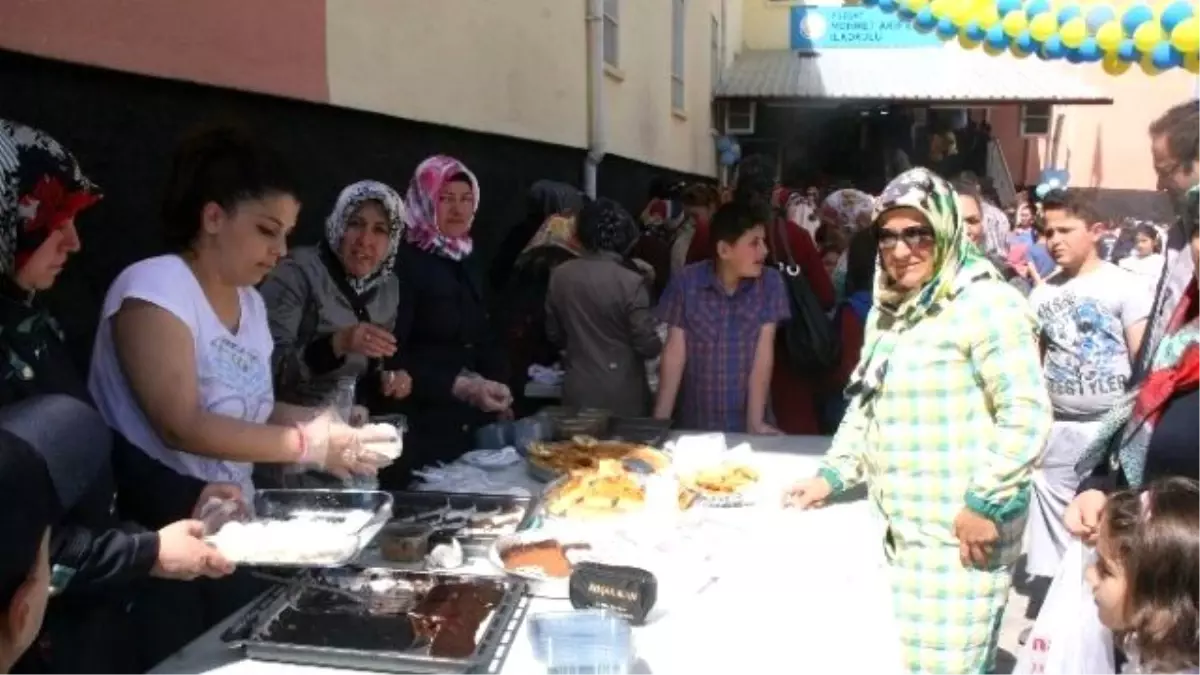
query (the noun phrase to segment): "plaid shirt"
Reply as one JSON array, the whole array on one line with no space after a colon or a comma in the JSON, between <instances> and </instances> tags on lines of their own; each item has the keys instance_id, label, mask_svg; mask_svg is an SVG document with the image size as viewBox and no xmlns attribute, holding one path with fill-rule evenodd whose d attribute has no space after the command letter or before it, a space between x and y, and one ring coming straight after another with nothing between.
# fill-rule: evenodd
<instances>
[{"instance_id":1,"label":"plaid shirt","mask_svg":"<svg viewBox=\"0 0 1200 675\"><path fill-rule=\"evenodd\" d=\"M768 267L760 278L743 280L731 295L716 276L713 262L705 261L687 266L672 278L656 310L658 318L669 325L683 329L686 335L686 361L681 388L678 421L682 428L743 433L746 429L748 386L759 334L763 325L776 323L790 318L790 310L782 277L778 271Z\"/></svg>"}]
</instances>

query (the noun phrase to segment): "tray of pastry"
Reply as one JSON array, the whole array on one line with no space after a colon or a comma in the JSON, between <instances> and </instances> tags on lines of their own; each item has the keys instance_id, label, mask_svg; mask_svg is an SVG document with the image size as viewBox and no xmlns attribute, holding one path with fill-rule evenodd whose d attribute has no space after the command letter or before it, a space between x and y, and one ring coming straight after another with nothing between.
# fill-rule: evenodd
<instances>
[{"instance_id":1,"label":"tray of pastry","mask_svg":"<svg viewBox=\"0 0 1200 675\"><path fill-rule=\"evenodd\" d=\"M392 518L360 558L360 562L370 565L419 565L436 546L454 540L467 558L483 557L497 538L522 530L533 517L534 498L511 495L483 495L466 492L392 492Z\"/></svg>"},{"instance_id":2,"label":"tray of pastry","mask_svg":"<svg viewBox=\"0 0 1200 675\"><path fill-rule=\"evenodd\" d=\"M637 460L656 473L670 466L672 458L663 452L646 444L617 440L603 440L588 436L577 436L567 441L531 443L526 461L529 475L543 482L551 482L571 472L596 470L604 460Z\"/></svg>"},{"instance_id":3,"label":"tray of pastry","mask_svg":"<svg viewBox=\"0 0 1200 675\"><path fill-rule=\"evenodd\" d=\"M249 659L343 669L407 673L489 672L494 661L503 658L502 649L508 645L523 615L524 582L510 578L478 577L384 569L315 570L306 573L244 619L250 625L240 645Z\"/></svg>"},{"instance_id":4,"label":"tray of pastry","mask_svg":"<svg viewBox=\"0 0 1200 675\"><path fill-rule=\"evenodd\" d=\"M554 519L589 520L618 516L638 515L647 508L650 483L655 477L631 471L618 460L605 459L600 461L595 469L574 470L548 484L537 509L539 517ZM691 508L696 498L695 492L676 482L673 486L669 481L661 484L672 492L664 496L682 512Z\"/></svg>"}]
</instances>

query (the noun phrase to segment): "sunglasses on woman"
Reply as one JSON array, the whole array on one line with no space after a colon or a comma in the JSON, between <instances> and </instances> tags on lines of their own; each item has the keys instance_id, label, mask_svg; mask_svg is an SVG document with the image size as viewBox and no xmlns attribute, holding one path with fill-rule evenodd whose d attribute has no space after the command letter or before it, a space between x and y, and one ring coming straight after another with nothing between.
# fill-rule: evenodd
<instances>
[{"instance_id":1,"label":"sunglasses on woman","mask_svg":"<svg viewBox=\"0 0 1200 675\"><path fill-rule=\"evenodd\" d=\"M935 240L935 234L933 228L929 226L914 226L903 229L899 232L885 229L878 229L876 233L878 249L883 250L892 250L902 238L909 249L915 249L933 244Z\"/></svg>"}]
</instances>

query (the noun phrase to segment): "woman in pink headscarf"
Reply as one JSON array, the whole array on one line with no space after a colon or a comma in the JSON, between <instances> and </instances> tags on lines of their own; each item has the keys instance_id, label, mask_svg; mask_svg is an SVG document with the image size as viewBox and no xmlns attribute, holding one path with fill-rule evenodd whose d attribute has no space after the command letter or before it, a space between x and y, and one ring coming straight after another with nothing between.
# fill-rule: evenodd
<instances>
[{"instance_id":1,"label":"woman in pink headscarf","mask_svg":"<svg viewBox=\"0 0 1200 675\"><path fill-rule=\"evenodd\" d=\"M471 230L480 201L480 189L477 179L462 162L447 156L433 156L420 163L411 181L406 198L409 222L395 265L401 288L395 331L397 350L387 369L406 369L412 378L411 395L397 404L397 412L407 413L409 425L405 451L400 461L381 474L381 485L386 489L402 489L410 479L412 470L432 463L452 461L471 448L475 429L508 413L513 399L507 385L507 362L491 327L485 307L482 274L471 262L473 244Z\"/></svg>"}]
</instances>

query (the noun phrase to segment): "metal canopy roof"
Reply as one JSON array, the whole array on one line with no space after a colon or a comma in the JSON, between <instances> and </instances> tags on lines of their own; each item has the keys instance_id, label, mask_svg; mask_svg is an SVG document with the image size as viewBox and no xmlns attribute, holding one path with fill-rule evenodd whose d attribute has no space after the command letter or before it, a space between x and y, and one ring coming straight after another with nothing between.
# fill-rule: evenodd
<instances>
[{"instance_id":1,"label":"metal canopy roof","mask_svg":"<svg viewBox=\"0 0 1200 675\"><path fill-rule=\"evenodd\" d=\"M1099 66L1050 63L1031 56L1023 59L1007 55L990 56L981 50L964 50L954 42L941 47L894 49L828 49L815 54L802 54L786 50L744 51L723 75L714 95L719 98L870 100L945 102L1038 102L1111 104L1111 96L1073 76L1068 69Z\"/></svg>"}]
</instances>

